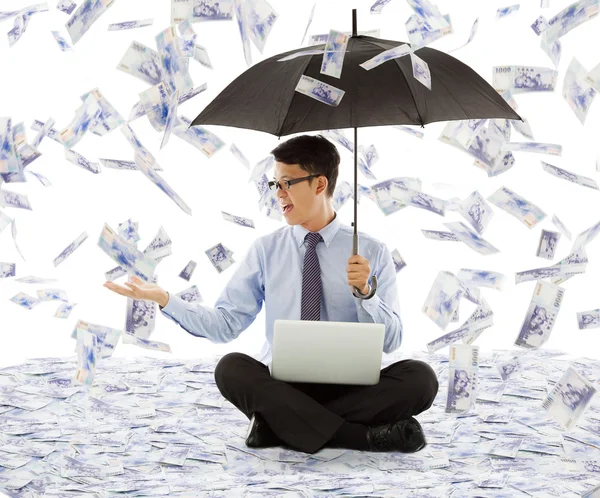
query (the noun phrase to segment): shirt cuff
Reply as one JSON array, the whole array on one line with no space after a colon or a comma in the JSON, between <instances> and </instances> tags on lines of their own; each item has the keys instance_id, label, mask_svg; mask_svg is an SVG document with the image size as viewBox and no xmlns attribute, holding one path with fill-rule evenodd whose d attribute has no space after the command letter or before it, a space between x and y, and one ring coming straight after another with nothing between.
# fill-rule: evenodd
<instances>
[{"instance_id":1,"label":"shirt cuff","mask_svg":"<svg viewBox=\"0 0 600 498\"><path fill-rule=\"evenodd\" d=\"M361 299L361 303L363 308L364 309L372 315L375 311L379 308L381 300L379 296L378 296L376 292L370 299Z\"/></svg>"},{"instance_id":2,"label":"shirt cuff","mask_svg":"<svg viewBox=\"0 0 600 498\"><path fill-rule=\"evenodd\" d=\"M163 307L159 307L160 311L174 318L180 319L184 314L187 308L187 302L182 299L178 296L168 293L169 299L167 305Z\"/></svg>"}]
</instances>

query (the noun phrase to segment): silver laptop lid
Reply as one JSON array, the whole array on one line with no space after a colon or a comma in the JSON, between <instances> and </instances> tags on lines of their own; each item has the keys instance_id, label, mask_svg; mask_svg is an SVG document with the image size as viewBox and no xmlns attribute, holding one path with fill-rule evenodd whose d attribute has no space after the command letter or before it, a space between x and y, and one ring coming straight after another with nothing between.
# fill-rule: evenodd
<instances>
[{"instance_id":1,"label":"silver laptop lid","mask_svg":"<svg viewBox=\"0 0 600 498\"><path fill-rule=\"evenodd\" d=\"M274 321L271 374L274 379L290 382L307 382L341 384L372 385L379 383L385 329L385 325L369 323L295 320L283 320L279 319Z\"/></svg>"}]
</instances>

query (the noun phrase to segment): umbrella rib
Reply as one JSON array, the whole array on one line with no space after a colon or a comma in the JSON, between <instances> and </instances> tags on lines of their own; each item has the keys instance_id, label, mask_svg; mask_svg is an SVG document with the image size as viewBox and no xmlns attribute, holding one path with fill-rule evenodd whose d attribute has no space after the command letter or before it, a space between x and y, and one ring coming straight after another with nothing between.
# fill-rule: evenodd
<instances>
[{"instance_id":1,"label":"umbrella rib","mask_svg":"<svg viewBox=\"0 0 600 498\"><path fill-rule=\"evenodd\" d=\"M409 89L409 93L412 99L422 127L424 127L423 119L419 111L417 103L411 90L411 86L408 84L408 80L401 67L399 63L399 58L393 59L400 71L406 82ZM386 48L380 46L376 43L366 39L364 39L365 42L370 43L374 45L383 50ZM407 45L411 45L407 43Z\"/></svg>"},{"instance_id":2,"label":"umbrella rib","mask_svg":"<svg viewBox=\"0 0 600 498\"><path fill-rule=\"evenodd\" d=\"M278 131L280 134L283 129L289 113L293 100L298 92L296 92L294 87L292 91L292 96L290 100L289 98L289 103L285 113L284 118ZM314 54L307 57L307 61L302 69L300 75L304 75L307 67L312 60L312 58L319 55ZM281 134L276 135L281 139Z\"/></svg>"}]
</instances>

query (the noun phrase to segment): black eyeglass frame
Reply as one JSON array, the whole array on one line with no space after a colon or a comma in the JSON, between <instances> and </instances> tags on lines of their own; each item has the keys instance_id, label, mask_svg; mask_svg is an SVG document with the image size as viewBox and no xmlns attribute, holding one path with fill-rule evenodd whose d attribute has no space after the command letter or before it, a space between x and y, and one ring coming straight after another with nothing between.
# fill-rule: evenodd
<instances>
[{"instance_id":1,"label":"black eyeglass frame","mask_svg":"<svg viewBox=\"0 0 600 498\"><path fill-rule=\"evenodd\" d=\"M283 190L288 190L291 186L302 181L315 177L322 176L321 174L313 174L311 175L300 178L296 178L291 180L281 180L286 183L287 183L287 188ZM268 184L268 189L273 190L271 187L275 185L277 189L281 189L280 182L278 181L269 181Z\"/></svg>"}]
</instances>

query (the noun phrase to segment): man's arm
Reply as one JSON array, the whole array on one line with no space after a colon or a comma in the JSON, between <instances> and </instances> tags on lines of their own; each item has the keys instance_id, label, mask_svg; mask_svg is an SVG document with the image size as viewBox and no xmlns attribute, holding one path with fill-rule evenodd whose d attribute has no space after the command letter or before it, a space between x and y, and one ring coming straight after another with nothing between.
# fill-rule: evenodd
<instances>
[{"instance_id":1,"label":"man's arm","mask_svg":"<svg viewBox=\"0 0 600 498\"><path fill-rule=\"evenodd\" d=\"M377 289L375 295L369 299L354 298L356 305L359 322L368 323L383 323L385 327L385 332L383 352L390 353L400 347L402 340L403 326L400 316L400 309L396 281L396 272L391 254L385 245L381 245L376 259L373 263L374 273L377 278Z\"/></svg>"},{"instance_id":2,"label":"man's arm","mask_svg":"<svg viewBox=\"0 0 600 498\"><path fill-rule=\"evenodd\" d=\"M263 271L260 245L256 239L251 246L245 258L240 264L218 299L212 309L197 303L190 303L173 294L168 293L163 301L167 305L158 307L162 313L192 335L207 338L214 343L227 343L238 337L254 320L262 308L262 304L264 300L264 290Z\"/></svg>"}]
</instances>

